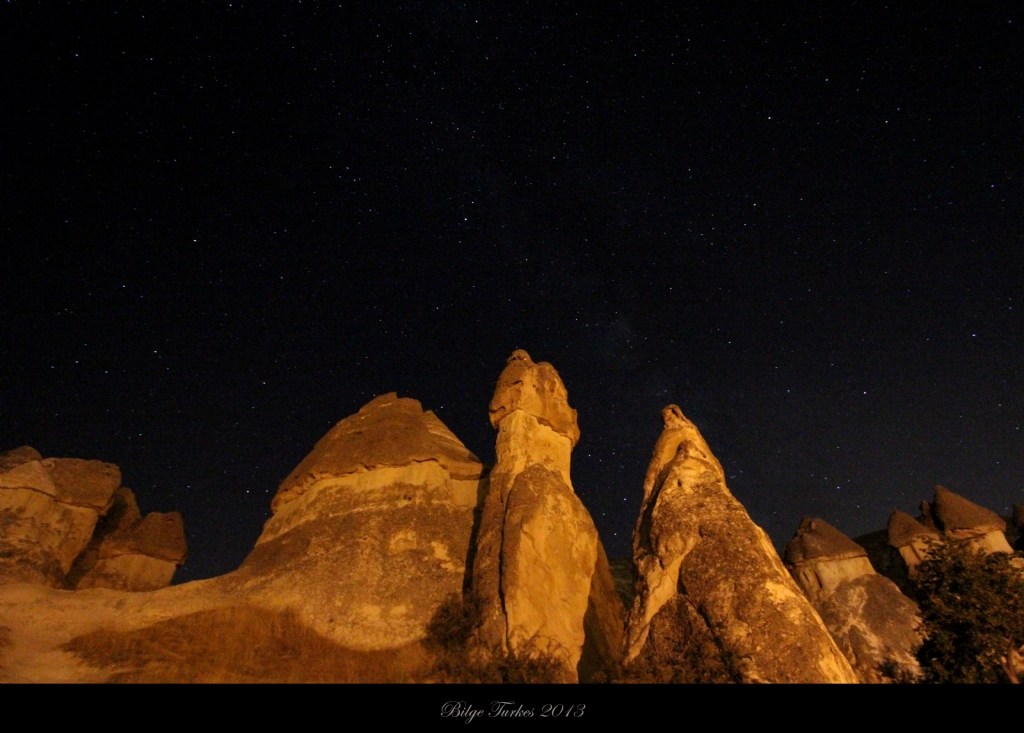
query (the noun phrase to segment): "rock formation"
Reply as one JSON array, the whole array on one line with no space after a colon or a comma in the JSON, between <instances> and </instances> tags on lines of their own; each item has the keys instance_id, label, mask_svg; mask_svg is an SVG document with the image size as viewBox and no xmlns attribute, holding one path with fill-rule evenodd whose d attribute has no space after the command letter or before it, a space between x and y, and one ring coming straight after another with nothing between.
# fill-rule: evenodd
<instances>
[{"instance_id":1,"label":"rock formation","mask_svg":"<svg viewBox=\"0 0 1024 733\"><path fill-rule=\"evenodd\" d=\"M921 672L913 652L921 640L917 631L920 621L916 604L904 595L892 581L875 572L864 549L822 519L804 518L793 540L784 549L785 563L819 614L835 640L863 682L882 682L889 678L913 679Z\"/></svg>"},{"instance_id":2,"label":"rock formation","mask_svg":"<svg viewBox=\"0 0 1024 733\"><path fill-rule=\"evenodd\" d=\"M349 649L366 651L396 648L422 639L434 613L451 594L461 595L466 577L475 513L486 486L484 466L431 411L424 412L418 401L391 393L376 398L329 431L281 485L272 503L273 513L250 556L230 578L242 594L267 607L293 610L309 627Z\"/></svg>"},{"instance_id":3,"label":"rock formation","mask_svg":"<svg viewBox=\"0 0 1024 733\"><path fill-rule=\"evenodd\" d=\"M577 669L579 682L590 682L599 679L598 674L617 668L621 658L623 638L625 609L617 588L617 583L602 543L598 540L597 547L598 555L591 581L587 608L584 618L585 639Z\"/></svg>"},{"instance_id":4,"label":"rock formation","mask_svg":"<svg viewBox=\"0 0 1024 733\"><path fill-rule=\"evenodd\" d=\"M919 522L909 515L894 509L890 515L887 528L888 544L897 549L904 562L908 576L912 578L916 575L916 568L926 557L929 543L939 541L941 537L940 533L936 530Z\"/></svg>"},{"instance_id":5,"label":"rock formation","mask_svg":"<svg viewBox=\"0 0 1024 733\"><path fill-rule=\"evenodd\" d=\"M150 591L169 586L177 567L185 561L187 554L183 522L180 513L151 513L142 519L133 491L122 486L115 492L110 510L100 519L90 543L78 558L65 580L65 586L74 589L100 587L131 591Z\"/></svg>"},{"instance_id":6,"label":"rock formation","mask_svg":"<svg viewBox=\"0 0 1024 733\"><path fill-rule=\"evenodd\" d=\"M843 584L874 572L865 550L839 531L823 520L805 517L792 540L784 548L784 561L805 594L815 604L821 599L830 595Z\"/></svg>"},{"instance_id":7,"label":"rock formation","mask_svg":"<svg viewBox=\"0 0 1024 733\"><path fill-rule=\"evenodd\" d=\"M1014 504L1011 519L1011 524L1015 537L1014 547L1018 551L1024 551L1024 505Z\"/></svg>"},{"instance_id":8,"label":"rock formation","mask_svg":"<svg viewBox=\"0 0 1024 733\"><path fill-rule=\"evenodd\" d=\"M570 477L570 453L580 437L575 412L569 405L566 390L556 370L548 363L534 363L526 351L516 350L500 376L490 406L491 425L498 429L496 448L497 461L490 478L490 489L483 509L473 573L473 588L481 605L483 622L478 636L485 648L518 654L545 654L560 661L565 680L575 682L589 629L591 656L617 659L622 629L622 608L591 517L574 492Z\"/></svg>"},{"instance_id":9,"label":"rock formation","mask_svg":"<svg viewBox=\"0 0 1024 733\"><path fill-rule=\"evenodd\" d=\"M1004 533L1007 527L1006 522L995 513L970 501L940 485L935 487L934 501L929 507L936 524L946 539L967 539L977 549L987 552L998 552L1013 553L1012 549L1007 541Z\"/></svg>"},{"instance_id":10,"label":"rock formation","mask_svg":"<svg viewBox=\"0 0 1024 733\"><path fill-rule=\"evenodd\" d=\"M662 411L665 429L658 441L645 481L643 506L634 535L634 558L637 574L636 596L626 624L626 664L658 646L659 625L669 630L686 625L697 637L710 634L720 657L708 661L707 667L725 666L735 679L748 682L857 682L857 677L809 602L784 567L766 534L752 520L727 488L722 468L695 426L684 417L678 406L672 405Z\"/></svg>"},{"instance_id":11,"label":"rock formation","mask_svg":"<svg viewBox=\"0 0 1024 733\"><path fill-rule=\"evenodd\" d=\"M70 458L43 458L36 450L26 446L0 454L0 573L10 578L61 586L75 559L89 543L98 520L109 508L114 491L120 486L121 477L117 466L99 461Z\"/></svg>"}]
</instances>

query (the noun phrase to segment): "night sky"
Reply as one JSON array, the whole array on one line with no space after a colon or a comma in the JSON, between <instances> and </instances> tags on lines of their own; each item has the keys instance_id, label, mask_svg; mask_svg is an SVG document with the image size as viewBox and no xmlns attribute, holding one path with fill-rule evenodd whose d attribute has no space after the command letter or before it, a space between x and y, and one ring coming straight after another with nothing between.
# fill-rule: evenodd
<instances>
[{"instance_id":1,"label":"night sky","mask_svg":"<svg viewBox=\"0 0 1024 733\"><path fill-rule=\"evenodd\" d=\"M892 507L913 512L938 482L1005 515L1024 498L1024 13L1019 2L943 12L927 2L886 9L855 4L733 10L639 9L629 2L601 12L563 3L206 3L186 15L180 4L29 3L0 4L0 450L30 443L48 456L97 458L118 464L145 512L180 510L191 553L176 582L236 569L258 537L276 487L330 427L376 395L391 391L419 399L487 463L495 456L487 405L507 356L518 347L559 369L583 433L573 456L573 481L612 556L626 556L663 405L676 402L698 426L727 471L729 487L781 548L806 514L821 517L852 536L883 527Z\"/></svg>"}]
</instances>

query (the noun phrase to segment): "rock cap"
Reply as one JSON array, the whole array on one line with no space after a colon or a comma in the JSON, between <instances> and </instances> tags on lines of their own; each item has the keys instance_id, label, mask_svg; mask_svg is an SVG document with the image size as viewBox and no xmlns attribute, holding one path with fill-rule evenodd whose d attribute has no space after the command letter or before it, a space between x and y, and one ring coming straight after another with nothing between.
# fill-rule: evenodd
<instances>
[{"instance_id":1,"label":"rock cap","mask_svg":"<svg viewBox=\"0 0 1024 733\"><path fill-rule=\"evenodd\" d=\"M959 530L997 531L1004 532L1006 528L1006 522L994 512L976 504L938 484L935 488L935 497L932 508L938 526L948 534Z\"/></svg>"},{"instance_id":2,"label":"rock cap","mask_svg":"<svg viewBox=\"0 0 1024 733\"><path fill-rule=\"evenodd\" d=\"M844 534L820 518L804 517L794 537L784 548L784 559L787 564L795 565L815 560L866 557L867 551Z\"/></svg>"},{"instance_id":3,"label":"rock cap","mask_svg":"<svg viewBox=\"0 0 1024 733\"><path fill-rule=\"evenodd\" d=\"M467 449L433 412L423 410L420 402L410 398L400 398L393 392L373 398L356 413L342 420L333 427L282 483L272 503L272 510L303 493L310 485L323 478L340 476L384 466L396 467L429 460L438 460L454 479L479 479L485 470L477 457Z\"/></svg>"},{"instance_id":4,"label":"rock cap","mask_svg":"<svg viewBox=\"0 0 1024 733\"><path fill-rule=\"evenodd\" d=\"M889 545L897 548L906 546L915 540L929 538L939 540L941 535L935 530L920 523L908 514L894 509L890 515L887 526L888 540Z\"/></svg>"},{"instance_id":5,"label":"rock cap","mask_svg":"<svg viewBox=\"0 0 1024 733\"><path fill-rule=\"evenodd\" d=\"M516 410L523 410L556 432L569 438L575 447L580 436L577 420L577 411L569 406L567 391L558 373L552 365L546 362L534 363L526 350L518 349L507 359L507 366L499 377L489 409L491 426L497 428L503 418Z\"/></svg>"}]
</instances>

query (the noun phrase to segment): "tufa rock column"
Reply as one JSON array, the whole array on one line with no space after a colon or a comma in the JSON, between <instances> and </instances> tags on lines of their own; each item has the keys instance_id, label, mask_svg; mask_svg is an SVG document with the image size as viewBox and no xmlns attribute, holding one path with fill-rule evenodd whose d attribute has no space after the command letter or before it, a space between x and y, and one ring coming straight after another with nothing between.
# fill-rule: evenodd
<instances>
[{"instance_id":1,"label":"tufa rock column","mask_svg":"<svg viewBox=\"0 0 1024 733\"><path fill-rule=\"evenodd\" d=\"M922 640L916 630L920 624L917 604L901 593L894 582L876 572L872 566L865 549L821 519L804 518L793 539L784 549L785 563L863 682L876 683L897 679L914 680L921 672L913 652Z\"/></svg>"},{"instance_id":2,"label":"tufa rock column","mask_svg":"<svg viewBox=\"0 0 1024 733\"><path fill-rule=\"evenodd\" d=\"M232 578L250 598L267 607L294 610L306 625L350 650L365 651L414 647L425 637L432 617L451 595L461 596L465 582L475 513L486 485L485 468L431 410L424 411L419 401L389 393L377 397L334 426L282 483L271 505L272 512L255 547Z\"/></svg>"},{"instance_id":3,"label":"tufa rock column","mask_svg":"<svg viewBox=\"0 0 1024 733\"><path fill-rule=\"evenodd\" d=\"M597 532L591 517L574 492L570 478L570 455L579 438L576 412L568 405L566 390L556 370L548 363L535 364L524 350L516 350L499 378L490 407L490 423L497 429L496 464L490 473L490 488L484 504L473 571L473 586L483 614L478 637L486 648L521 654L545 654L560 661L566 681L575 681L586 637L585 616L591 607L587 625L608 637L595 646L613 649L617 658L622 614L606 559L593 582L600 552Z\"/></svg>"},{"instance_id":4,"label":"tufa rock column","mask_svg":"<svg viewBox=\"0 0 1024 733\"><path fill-rule=\"evenodd\" d=\"M662 411L665 429L658 441L645 479L643 504L634 536L634 561L637 575L636 594L627 622L625 656L627 664L659 645L659 637L680 630L683 636L714 639L714 644L700 644L720 657L703 663L727 667L732 678L744 682L858 682L857 677L817 614L784 567L769 538L750 518L741 504L729 493L722 468L696 427L685 418L677 405L670 405Z\"/></svg>"}]
</instances>

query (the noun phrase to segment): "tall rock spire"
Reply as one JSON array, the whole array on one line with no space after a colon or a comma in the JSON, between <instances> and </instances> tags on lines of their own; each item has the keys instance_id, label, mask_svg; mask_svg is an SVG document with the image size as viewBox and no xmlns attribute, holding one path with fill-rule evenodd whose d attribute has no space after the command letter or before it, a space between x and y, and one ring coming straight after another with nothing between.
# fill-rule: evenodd
<instances>
[{"instance_id":1,"label":"tall rock spire","mask_svg":"<svg viewBox=\"0 0 1024 733\"><path fill-rule=\"evenodd\" d=\"M658 442L645 480L643 505L634 536L634 559L637 575L636 597L628 618L625 655L627 664L659 648L662 637L687 637L717 656L704 662L710 667L726 667L731 678L747 682L857 682L857 677L813 608L789 575L768 538L727 489L723 469L694 424L684 417L678 406L670 405L661 412L665 428Z\"/></svg>"},{"instance_id":2,"label":"tall rock spire","mask_svg":"<svg viewBox=\"0 0 1024 733\"><path fill-rule=\"evenodd\" d=\"M498 429L496 463L490 475L490 488L483 509L473 573L474 590L482 606L481 642L490 649L518 654L542 654L558 660L565 681L575 681L587 634L584 621L588 608L598 607L591 616L604 622L590 625L593 631L613 638L595 646L618 654L622 612L605 558L599 567L599 538L591 517L574 492L570 477L571 451L580 438L575 411L569 406L567 392L556 370L549 363L534 363L527 352L516 350L499 378L490 407L491 424ZM595 568L601 581L594 584Z\"/></svg>"}]
</instances>

